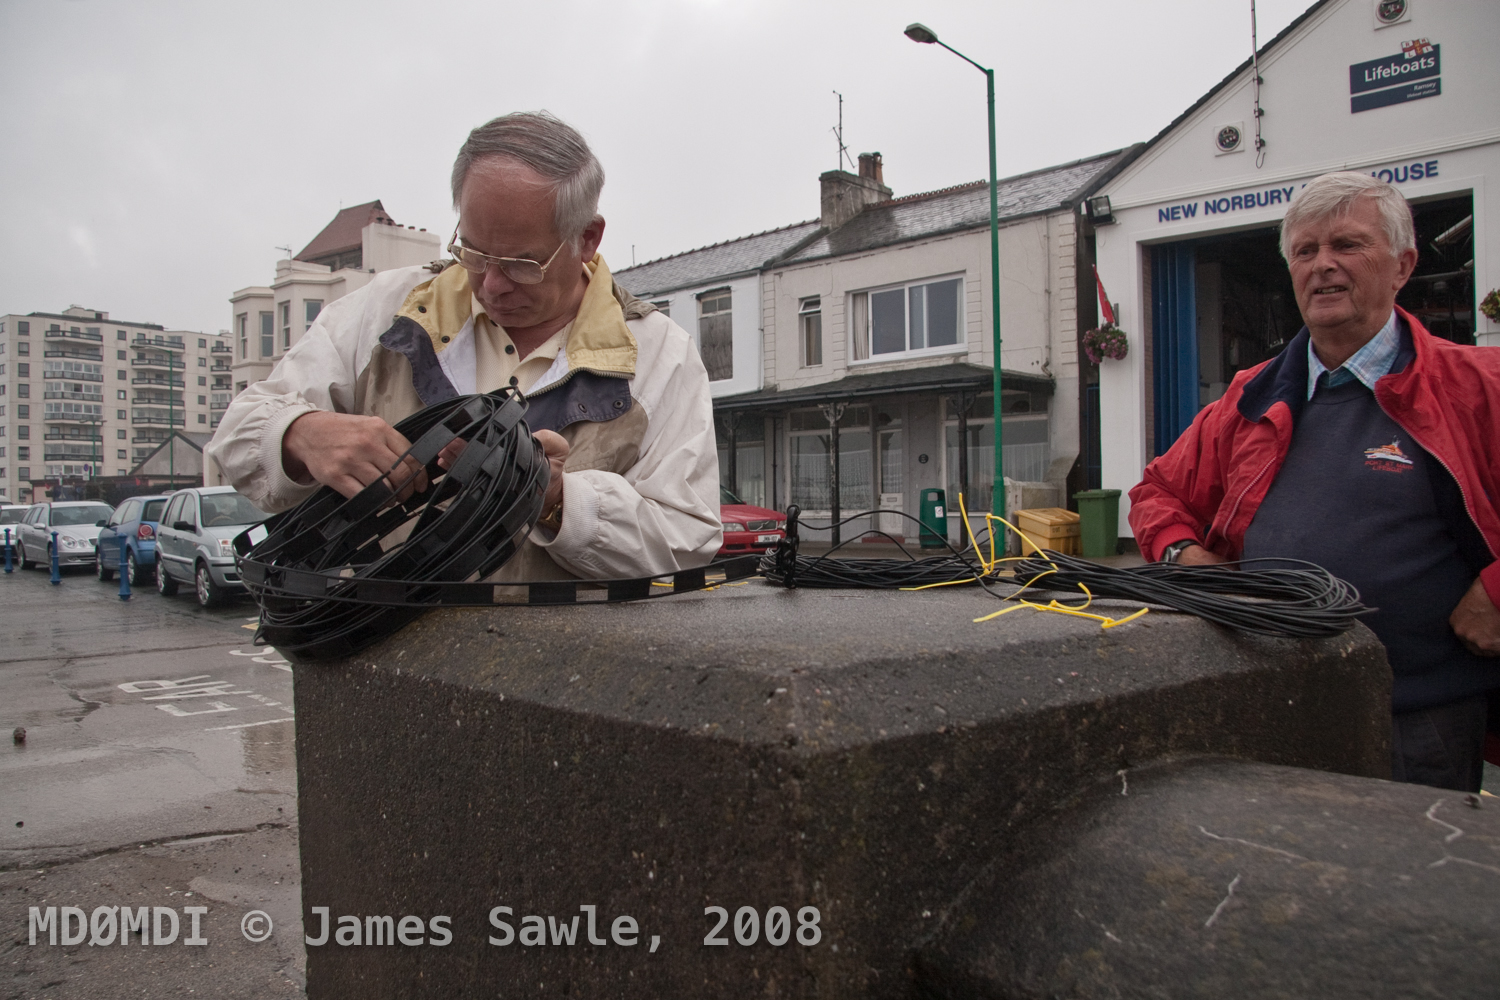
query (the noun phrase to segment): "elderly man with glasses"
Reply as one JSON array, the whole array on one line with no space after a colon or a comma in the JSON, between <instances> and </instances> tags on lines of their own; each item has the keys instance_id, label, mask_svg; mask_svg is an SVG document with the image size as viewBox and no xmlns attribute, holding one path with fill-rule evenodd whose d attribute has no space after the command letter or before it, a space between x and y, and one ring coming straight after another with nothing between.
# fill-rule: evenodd
<instances>
[{"instance_id":1,"label":"elderly man with glasses","mask_svg":"<svg viewBox=\"0 0 1500 1000\"><path fill-rule=\"evenodd\" d=\"M265 510L282 511L307 497L322 483L349 497L391 472L409 444L391 425L425 406L458 395L493 391L514 381L531 402L527 418L553 467L540 525L503 573L503 579L616 578L662 574L707 563L720 545L717 454L706 370L689 335L660 312L616 286L598 249L606 223L596 212L604 171L578 131L547 114L517 114L498 118L472 131L455 161L451 184L459 222L449 246L454 262L382 272L365 287L330 304L264 380L234 398L208 451L232 483ZM406 476L424 477L409 458Z\"/></svg>"}]
</instances>

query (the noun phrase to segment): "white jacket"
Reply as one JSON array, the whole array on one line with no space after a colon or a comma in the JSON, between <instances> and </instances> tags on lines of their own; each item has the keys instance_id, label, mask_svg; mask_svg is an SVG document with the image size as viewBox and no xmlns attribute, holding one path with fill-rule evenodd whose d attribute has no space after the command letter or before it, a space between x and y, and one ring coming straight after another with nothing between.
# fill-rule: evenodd
<instances>
[{"instance_id":1,"label":"white jacket","mask_svg":"<svg viewBox=\"0 0 1500 1000\"><path fill-rule=\"evenodd\" d=\"M573 446L565 467L562 528L551 539L546 529L536 529L503 574L504 579L609 579L659 575L706 564L721 545L717 449L707 375L691 337L664 314L616 289L602 258L595 258L588 290L556 362L528 394L530 427L557 429ZM236 487L264 510L284 511L317 490L287 477L280 462L282 435L297 417L315 410L379 415L392 424L440 398L500 388L474 384L474 329L466 271L452 266L436 277L423 266L383 272L364 287L330 304L263 382L252 384L234 398L206 452Z\"/></svg>"}]
</instances>

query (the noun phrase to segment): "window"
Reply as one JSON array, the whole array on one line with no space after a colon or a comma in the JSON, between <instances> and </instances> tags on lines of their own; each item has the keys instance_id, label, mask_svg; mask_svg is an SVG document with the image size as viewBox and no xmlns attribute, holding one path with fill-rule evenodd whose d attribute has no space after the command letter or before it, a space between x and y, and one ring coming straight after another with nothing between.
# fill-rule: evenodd
<instances>
[{"instance_id":1,"label":"window","mask_svg":"<svg viewBox=\"0 0 1500 1000\"><path fill-rule=\"evenodd\" d=\"M813 297L802 300L799 312L800 335L803 367L814 367L822 365L821 297Z\"/></svg>"},{"instance_id":2,"label":"window","mask_svg":"<svg viewBox=\"0 0 1500 1000\"><path fill-rule=\"evenodd\" d=\"M29 342L17 342L16 349L17 356L29 356Z\"/></svg>"},{"instance_id":3,"label":"window","mask_svg":"<svg viewBox=\"0 0 1500 1000\"><path fill-rule=\"evenodd\" d=\"M127 431L123 429L118 429L116 433L117 435L117 439L122 440L126 439L127 435Z\"/></svg>"},{"instance_id":4,"label":"window","mask_svg":"<svg viewBox=\"0 0 1500 1000\"><path fill-rule=\"evenodd\" d=\"M123 409L117 409L117 419L123 420L127 419L127 411ZM122 394L121 399L125 398Z\"/></svg>"},{"instance_id":5,"label":"window","mask_svg":"<svg viewBox=\"0 0 1500 1000\"><path fill-rule=\"evenodd\" d=\"M1045 478L1050 460L1048 403L1046 395L1016 390L1005 390L1004 451L1004 476L1016 481L1035 482ZM993 490L994 474L993 394L979 395L969 411L967 420L969 485L964 500L969 510L988 509ZM945 404L945 476L950 502L956 511L960 488L959 439L955 404L950 398Z\"/></svg>"},{"instance_id":6,"label":"window","mask_svg":"<svg viewBox=\"0 0 1500 1000\"><path fill-rule=\"evenodd\" d=\"M127 331L121 329L117 329L117 341L124 341L128 340L128 336Z\"/></svg>"},{"instance_id":7,"label":"window","mask_svg":"<svg viewBox=\"0 0 1500 1000\"><path fill-rule=\"evenodd\" d=\"M323 304L322 300L304 300L304 330L310 327L317 318L320 313ZM290 347L289 342L283 346Z\"/></svg>"},{"instance_id":8,"label":"window","mask_svg":"<svg viewBox=\"0 0 1500 1000\"><path fill-rule=\"evenodd\" d=\"M29 398L30 394L29 389L29 384L25 383L19 383L17 386L17 394L19 398Z\"/></svg>"},{"instance_id":9,"label":"window","mask_svg":"<svg viewBox=\"0 0 1500 1000\"><path fill-rule=\"evenodd\" d=\"M200 386L207 386L207 380L205 376L197 376L197 384Z\"/></svg>"},{"instance_id":10,"label":"window","mask_svg":"<svg viewBox=\"0 0 1500 1000\"><path fill-rule=\"evenodd\" d=\"M821 410L794 411L788 415L791 461L791 501L810 511L829 511L831 506L830 488L831 478L831 435L827 419ZM872 508L872 462L869 406L847 406L839 423L840 491L840 509L845 512Z\"/></svg>"},{"instance_id":11,"label":"window","mask_svg":"<svg viewBox=\"0 0 1500 1000\"><path fill-rule=\"evenodd\" d=\"M197 363L199 367L207 367L207 358L201 356L197 358Z\"/></svg>"},{"instance_id":12,"label":"window","mask_svg":"<svg viewBox=\"0 0 1500 1000\"><path fill-rule=\"evenodd\" d=\"M207 349L207 342L206 338L198 338L198 349Z\"/></svg>"},{"instance_id":13,"label":"window","mask_svg":"<svg viewBox=\"0 0 1500 1000\"><path fill-rule=\"evenodd\" d=\"M23 467L18 467L18 478L22 480L30 480L30 471L29 467L21 466Z\"/></svg>"},{"instance_id":14,"label":"window","mask_svg":"<svg viewBox=\"0 0 1500 1000\"><path fill-rule=\"evenodd\" d=\"M117 449L117 460L126 460L128 456L128 452L127 449Z\"/></svg>"},{"instance_id":15,"label":"window","mask_svg":"<svg viewBox=\"0 0 1500 1000\"><path fill-rule=\"evenodd\" d=\"M203 424L207 422L205 414L201 413L197 415L197 423Z\"/></svg>"},{"instance_id":16,"label":"window","mask_svg":"<svg viewBox=\"0 0 1500 1000\"><path fill-rule=\"evenodd\" d=\"M198 405L207 405L207 400L206 395L201 394L197 396L197 401Z\"/></svg>"},{"instance_id":17,"label":"window","mask_svg":"<svg viewBox=\"0 0 1500 1000\"><path fill-rule=\"evenodd\" d=\"M127 399L128 395L126 390L117 390L117 399L122 401ZM122 419L123 417L123 410L122 412Z\"/></svg>"},{"instance_id":18,"label":"window","mask_svg":"<svg viewBox=\"0 0 1500 1000\"><path fill-rule=\"evenodd\" d=\"M16 414L19 419L29 419L30 415L29 408L29 404L19 404L16 408Z\"/></svg>"},{"instance_id":19,"label":"window","mask_svg":"<svg viewBox=\"0 0 1500 1000\"><path fill-rule=\"evenodd\" d=\"M282 333L282 345L284 349L290 346L291 320L291 302L287 301L279 304ZM263 349L263 356L269 356L271 352Z\"/></svg>"},{"instance_id":20,"label":"window","mask_svg":"<svg viewBox=\"0 0 1500 1000\"><path fill-rule=\"evenodd\" d=\"M656 300L651 303L665 316L670 317L670 300Z\"/></svg>"},{"instance_id":21,"label":"window","mask_svg":"<svg viewBox=\"0 0 1500 1000\"><path fill-rule=\"evenodd\" d=\"M727 288L706 292L699 296L699 350L711 381L730 379L733 374L731 305L731 291Z\"/></svg>"},{"instance_id":22,"label":"window","mask_svg":"<svg viewBox=\"0 0 1500 1000\"><path fill-rule=\"evenodd\" d=\"M248 313L241 313L236 316L236 328L239 340L239 354L241 359L245 359L248 354Z\"/></svg>"},{"instance_id":23,"label":"window","mask_svg":"<svg viewBox=\"0 0 1500 1000\"><path fill-rule=\"evenodd\" d=\"M23 320L19 320L17 323L17 334L20 336L28 336L29 334L30 326L29 321Z\"/></svg>"},{"instance_id":24,"label":"window","mask_svg":"<svg viewBox=\"0 0 1500 1000\"><path fill-rule=\"evenodd\" d=\"M117 360L123 361L127 359L127 350L117 350Z\"/></svg>"},{"instance_id":25,"label":"window","mask_svg":"<svg viewBox=\"0 0 1500 1000\"><path fill-rule=\"evenodd\" d=\"M6 367L4 364L0 364L0 376L4 376L6 371Z\"/></svg>"},{"instance_id":26,"label":"window","mask_svg":"<svg viewBox=\"0 0 1500 1000\"><path fill-rule=\"evenodd\" d=\"M262 359L274 356L274 315L270 311L259 312L260 330L260 346Z\"/></svg>"},{"instance_id":27,"label":"window","mask_svg":"<svg viewBox=\"0 0 1500 1000\"><path fill-rule=\"evenodd\" d=\"M856 293L851 300L853 359L857 361L904 353L952 348L961 344L963 278L953 278L937 281Z\"/></svg>"}]
</instances>

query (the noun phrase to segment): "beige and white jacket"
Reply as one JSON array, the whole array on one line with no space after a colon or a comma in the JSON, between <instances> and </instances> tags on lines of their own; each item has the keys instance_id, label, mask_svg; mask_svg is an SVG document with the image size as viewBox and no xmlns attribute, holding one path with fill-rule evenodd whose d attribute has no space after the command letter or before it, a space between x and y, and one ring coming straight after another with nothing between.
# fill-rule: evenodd
<instances>
[{"instance_id":1,"label":"beige and white jacket","mask_svg":"<svg viewBox=\"0 0 1500 1000\"><path fill-rule=\"evenodd\" d=\"M602 257L595 258L582 305L549 369L527 391L530 429L553 429L568 439L562 527L555 535L537 528L498 579L635 578L705 565L721 545L717 451L706 371L690 336L667 317L616 287ZM289 479L281 464L281 438L295 418L315 410L378 415L392 424L441 399L501 388L475 382L497 366L480 362L500 347L475 338L503 336L486 322L476 325L467 271L452 266L435 276L424 266L382 272L363 288L330 304L266 378L234 397L207 451L232 484L265 510L285 511L317 489Z\"/></svg>"}]
</instances>

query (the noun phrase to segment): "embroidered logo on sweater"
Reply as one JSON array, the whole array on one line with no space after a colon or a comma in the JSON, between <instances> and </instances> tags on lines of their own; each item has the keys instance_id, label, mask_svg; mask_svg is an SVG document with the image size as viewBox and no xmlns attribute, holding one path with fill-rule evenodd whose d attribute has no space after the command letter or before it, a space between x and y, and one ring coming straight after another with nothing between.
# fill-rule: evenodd
<instances>
[{"instance_id":1,"label":"embroidered logo on sweater","mask_svg":"<svg viewBox=\"0 0 1500 1000\"><path fill-rule=\"evenodd\" d=\"M1412 460L1403 453L1399 444L1399 438L1389 444L1365 449L1365 466L1377 471L1399 473L1410 471L1413 466Z\"/></svg>"}]
</instances>

